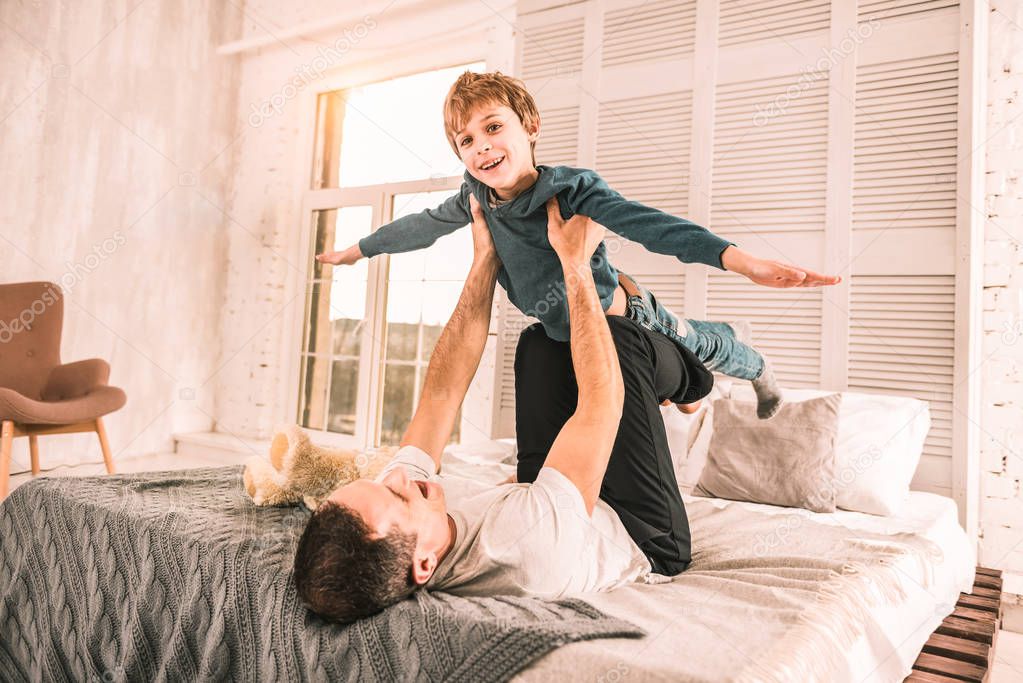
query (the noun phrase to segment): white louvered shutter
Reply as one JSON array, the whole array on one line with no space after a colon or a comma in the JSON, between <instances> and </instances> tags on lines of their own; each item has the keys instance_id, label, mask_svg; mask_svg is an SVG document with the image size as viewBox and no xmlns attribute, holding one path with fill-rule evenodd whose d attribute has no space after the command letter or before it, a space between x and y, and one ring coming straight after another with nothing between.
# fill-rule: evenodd
<instances>
[{"instance_id":1,"label":"white louvered shutter","mask_svg":"<svg viewBox=\"0 0 1023 683\"><path fill-rule=\"evenodd\" d=\"M622 195L694 221L755 254L842 275L845 281L835 288L782 290L759 287L739 276L703 266L688 266L608 235L613 263L651 289L679 316L727 321L744 318L752 322L755 343L773 361L783 385L917 396L930 402L933 423L913 487L951 495L956 389L952 378L964 357L954 340L968 313L956 310L956 236L964 221L957 215L958 155L965 133L958 114L960 61L960 9L956 0L713 0L592 0L579 2L520 0L519 72L538 101L544 119L537 161L594 168ZM513 334L503 338L501 409L513 410ZM509 308L504 326L514 332L527 321ZM505 434L513 432L513 413L506 412Z\"/></svg>"},{"instance_id":2,"label":"white louvered shutter","mask_svg":"<svg viewBox=\"0 0 1023 683\"><path fill-rule=\"evenodd\" d=\"M954 349L954 277L950 275L854 275L852 281L850 340L849 386L853 390L918 397L929 402L932 427L925 442L919 475L924 483L940 485L948 471L952 448L952 381Z\"/></svg>"},{"instance_id":3,"label":"white louvered shutter","mask_svg":"<svg viewBox=\"0 0 1023 683\"><path fill-rule=\"evenodd\" d=\"M765 41L783 42L785 39L812 32L827 31L830 26L830 0L727 0L720 0L719 34L718 45L722 47Z\"/></svg>"},{"instance_id":4,"label":"white louvered shutter","mask_svg":"<svg viewBox=\"0 0 1023 683\"><path fill-rule=\"evenodd\" d=\"M913 396L929 401L932 424L913 486L949 495L952 476L952 440L955 307L955 272L954 251L956 222L958 64L955 35L948 30L927 30L927 23L945 16L950 24L957 17L954 11L933 12L952 6L951 2L868 2L860 7L861 18L870 17L891 21L897 16L927 32L928 39L864 51L856 70L852 238L854 253L863 254L853 265L850 289L849 387L865 391Z\"/></svg>"},{"instance_id":5,"label":"white louvered shutter","mask_svg":"<svg viewBox=\"0 0 1023 683\"><path fill-rule=\"evenodd\" d=\"M695 40L696 1L661 0L656 2L629 3L618 6L609 5L604 12L602 26L601 61L603 68L610 68L631 64L689 58L692 54Z\"/></svg>"},{"instance_id":6,"label":"white louvered shutter","mask_svg":"<svg viewBox=\"0 0 1023 683\"><path fill-rule=\"evenodd\" d=\"M937 10L958 7L958 0L862 0L858 3L859 21L866 22L874 20L883 21L916 14L924 14Z\"/></svg>"}]
</instances>

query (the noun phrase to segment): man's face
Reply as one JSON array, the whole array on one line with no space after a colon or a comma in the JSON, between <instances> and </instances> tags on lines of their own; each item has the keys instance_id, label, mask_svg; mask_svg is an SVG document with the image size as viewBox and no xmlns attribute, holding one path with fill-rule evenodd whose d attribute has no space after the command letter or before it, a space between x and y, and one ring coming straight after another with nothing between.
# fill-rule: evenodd
<instances>
[{"instance_id":1,"label":"man's face","mask_svg":"<svg viewBox=\"0 0 1023 683\"><path fill-rule=\"evenodd\" d=\"M331 493L328 500L348 507L357 512L378 538L387 535L393 527L407 534L416 534L417 538L413 562L413 575L418 583L426 583L439 561L439 555L449 544L450 532L443 489L438 483L409 479L404 468L396 467L379 481L360 479L340 487Z\"/></svg>"},{"instance_id":2,"label":"man's face","mask_svg":"<svg viewBox=\"0 0 1023 683\"><path fill-rule=\"evenodd\" d=\"M527 132L515 112L505 105L483 105L473 110L464 129L455 134L454 140L461 159L472 176L495 190L508 192L516 189L522 179L534 172L530 142L538 136L538 126ZM502 160L496 166L490 167L496 160Z\"/></svg>"}]
</instances>

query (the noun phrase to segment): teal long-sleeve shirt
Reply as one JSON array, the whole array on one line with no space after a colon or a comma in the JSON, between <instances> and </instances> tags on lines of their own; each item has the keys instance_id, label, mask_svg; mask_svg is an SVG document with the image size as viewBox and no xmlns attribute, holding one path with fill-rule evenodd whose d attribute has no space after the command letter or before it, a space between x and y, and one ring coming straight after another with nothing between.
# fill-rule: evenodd
<instances>
[{"instance_id":1,"label":"teal long-sleeve shirt","mask_svg":"<svg viewBox=\"0 0 1023 683\"><path fill-rule=\"evenodd\" d=\"M506 203L491 208L488 198L488 187L466 171L460 191L437 207L397 219L358 242L364 256L371 257L383 253L401 253L429 247L439 238L469 224L471 220L469 193L475 195L483 211L502 265L497 280L506 290L510 301L523 313L540 320L551 339L568 342L570 334L569 313L561 264L548 239L546 200L556 195L564 220L580 214L590 217L608 229L657 253L673 256L686 263L701 263L722 269L721 254L732 243L687 220L624 198L592 170L562 166L537 165L538 177L534 185ZM618 285L616 268L609 261L605 245L602 241L591 260L596 287L603 309L608 310Z\"/></svg>"}]
</instances>

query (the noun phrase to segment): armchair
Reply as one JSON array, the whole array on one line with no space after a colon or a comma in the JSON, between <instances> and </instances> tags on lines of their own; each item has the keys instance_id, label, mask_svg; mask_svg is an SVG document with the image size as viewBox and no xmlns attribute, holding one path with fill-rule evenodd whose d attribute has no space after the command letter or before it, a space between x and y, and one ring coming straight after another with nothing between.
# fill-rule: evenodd
<instances>
[{"instance_id":1,"label":"armchair","mask_svg":"<svg viewBox=\"0 0 1023 683\"><path fill-rule=\"evenodd\" d=\"M46 281L0 285L0 501L7 496L13 438L28 436L32 474L39 474L38 435L92 431L97 433L108 474L115 471L102 417L122 407L126 401L125 393L119 388L107 385L110 369L106 360L90 359L64 364L60 363L60 344L63 316L63 294L57 284Z\"/></svg>"}]
</instances>

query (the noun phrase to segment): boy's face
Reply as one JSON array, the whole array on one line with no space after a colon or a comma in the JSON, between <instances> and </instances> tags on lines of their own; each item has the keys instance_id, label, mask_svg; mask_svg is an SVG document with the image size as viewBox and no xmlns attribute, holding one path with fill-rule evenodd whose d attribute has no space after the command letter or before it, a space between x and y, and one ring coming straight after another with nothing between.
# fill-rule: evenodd
<instances>
[{"instance_id":1,"label":"boy's face","mask_svg":"<svg viewBox=\"0 0 1023 683\"><path fill-rule=\"evenodd\" d=\"M518 194L524 177L535 177L535 168L532 161L531 142L537 140L539 125L533 126L531 130L525 129L515 112L505 105L482 105L471 112L469 120L464 129L455 134L454 140L461 159L472 176L484 184L497 190L499 195Z\"/></svg>"}]
</instances>

